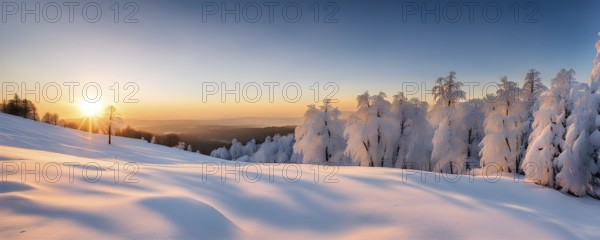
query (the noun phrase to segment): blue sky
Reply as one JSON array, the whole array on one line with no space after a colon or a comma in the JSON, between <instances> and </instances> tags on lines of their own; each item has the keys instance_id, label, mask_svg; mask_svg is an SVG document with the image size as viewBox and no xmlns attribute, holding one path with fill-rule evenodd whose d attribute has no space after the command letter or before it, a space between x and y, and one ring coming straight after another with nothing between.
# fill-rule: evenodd
<instances>
[{"instance_id":1,"label":"blue sky","mask_svg":"<svg viewBox=\"0 0 600 240\"><path fill-rule=\"evenodd\" d=\"M323 18L335 8L323 9L329 1L319 1L319 23L314 22L313 1L297 1L303 16L295 23L286 22L282 15L282 7L292 1L278 1L273 22L269 22L264 1L260 1L262 17L257 23L246 22L241 14L239 23L235 22L233 15L228 15L225 24L221 20L220 11L203 19L203 6L212 3L234 9L236 1L136 1L138 23L123 23L122 19L131 9L121 9L119 23L113 23L112 1L100 3L103 13L98 23L88 23L80 15L82 10L76 7L74 23L69 23L65 12L58 23L28 21L22 24L19 15L8 15L0 27L3 33L0 39L0 77L1 81L36 82L98 81L107 91L112 82L136 82L140 87L139 104L122 106L136 118L205 118L208 110L212 117L250 116L254 115L299 116L311 101L310 86L314 83L336 82L339 88L340 109L352 110L354 96L366 90L373 92L384 91L391 95L400 90L403 82L424 82L430 90L435 79L453 70L461 81L484 84L495 81L504 75L520 83L529 67L538 69L547 83L561 67L574 67L578 81L587 81L595 54L594 43L600 30L600 2L555 0L537 1L475 1L473 21L469 21L467 4L473 1L330 1L340 9L332 16L338 23L323 23ZM276 96L275 103L268 103L265 96L259 104L227 102L222 104L217 95L207 103L200 102L202 82L233 83L263 82L298 83L304 90L302 100L289 104ZM425 22L421 22L422 7L434 8L438 2L440 22L435 21L435 15L426 15ZM502 11L497 22L485 21L483 6L488 6L488 19L494 19L496 6ZM50 110L68 108L68 104L40 104ZM454 23L444 20L455 16L457 3L463 15ZM419 8L414 14L406 15L403 9L416 4ZM239 1L241 9L246 6L253 17L252 6L245 1ZM515 24L515 2L519 4L519 16ZM183 105L195 102L193 112ZM523 23L527 14L534 23ZM287 16L294 17L293 8L289 8ZM152 113L148 108L161 109L160 113ZM177 103L178 107L168 107L169 103ZM82 1L81 6L91 1ZM120 1L121 8L126 1Z\"/></svg>"}]
</instances>

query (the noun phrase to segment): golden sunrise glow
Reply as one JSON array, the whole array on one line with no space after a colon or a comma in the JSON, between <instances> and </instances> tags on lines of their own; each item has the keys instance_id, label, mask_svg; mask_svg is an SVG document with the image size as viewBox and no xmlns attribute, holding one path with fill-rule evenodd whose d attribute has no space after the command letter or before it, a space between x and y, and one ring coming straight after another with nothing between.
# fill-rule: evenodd
<instances>
[{"instance_id":1,"label":"golden sunrise glow","mask_svg":"<svg viewBox=\"0 0 600 240\"><path fill-rule=\"evenodd\" d=\"M102 108L100 103L92 103L85 101L84 101L80 103L80 109L84 116L89 117L93 117L97 116Z\"/></svg>"}]
</instances>

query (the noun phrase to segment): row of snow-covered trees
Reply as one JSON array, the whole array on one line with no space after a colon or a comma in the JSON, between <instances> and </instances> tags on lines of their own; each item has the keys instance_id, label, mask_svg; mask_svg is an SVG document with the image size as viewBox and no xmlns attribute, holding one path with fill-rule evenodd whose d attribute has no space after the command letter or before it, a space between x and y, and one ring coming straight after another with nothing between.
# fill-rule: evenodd
<instances>
[{"instance_id":1,"label":"row of snow-covered trees","mask_svg":"<svg viewBox=\"0 0 600 240\"><path fill-rule=\"evenodd\" d=\"M223 159L247 162L264 163L296 163L297 161L292 158L292 154L294 142L294 138L293 133L285 136L277 135L272 137L268 136L262 144L257 144L254 139L246 143L245 145L241 143L236 139L233 140L229 149L223 147L216 149L211 152L210 156Z\"/></svg>"},{"instance_id":2,"label":"row of snow-covered trees","mask_svg":"<svg viewBox=\"0 0 600 240\"><path fill-rule=\"evenodd\" d=\"M257 148L255 143L242 144L234 140L233 145L229 150L223 147L212 152L211 156L227 159L255 162L284 162L338 165L357 165L371 167L391 167L459 174L469 173L492 174L503 173L524 174L527 180L578 196L589 194L598 198L597 190L600 186L600 80L598 76L600 67L600 40L596 43L597 55L589 84L575 82L573 69L561 69L551 81L549 89L543 84L538 71L532 69L527 72L520 88L518 83L502 77L497 85L497 93L488 95L481 99L467 99L461 82L457 81L456 72L450 72L448 76L438 78L432 91L434 99L433 107L416 99L408 99L401 91L389 100L384 92L371 96L367 91L357 97L357 109L345 122L340 119L340 111L326 100L319 108L311 104L304 115L303 122L295 129L294 139L288 135L285 140L269 140ZM293 144L293 152L288 151Z\"/></svg>"},{"instance_id":3,"label":"row of snow-covered trees","mask_svg":"<svg viewBox=\"0 0 600 240\"><path fill-rule=\"evenodd\" d=\"M301 163L339 165L357 165L371 167L392 167L460 174L478 172L484 174L496 174L500 172L525 174L527 180L579 196L591 191L600 176L599 169L600 137L598 115L600 108L600 95L593 92L587 84L575 82L573 70L563 69L552 79L550 89L542 83L539 72L532 69L526 74L522 87L503 76L497 85L497 92L482 99L466 100L465 93L454 72L438 80L433 90L434 104L430 108L426 102L406 98L402 92L395 94L389 102L384 92L372 96L367 92L357 97L357 109L345 122L340 119L340 112L328 102L319 107L310 105L304 115L303 122L296 127L295 135L269 137L262 145L252 141L244 145L234 140L230 149L220 148L213 151L210 156L233 160L266 163Z\"/></svg>"},{"instance_id":4,"label":"row of snow-covered trees","mask_svg":"<svg viewBox=\"0 0 600 240\"><path fill-rule=\"evenodd\" d=\"M483 136L484 100L459 101L465 98L465 93L461 90L462 84L456 80L455 72L451 72L448 76L437 80L437 85L433 90L436 102L430 111L427 103L414 99L408 99L401 91L392 97L392 102L388 101L385 93L370 95L367 91L357 97L357 109L345 123L339 119L339 111L326 103L318 109L311 105L305 114L303 123L296 128L296 143L294 147L294 156L299 156L304 163L343 165L356 165L372 167L392 167L456 173L464 172L465 166L469 167L468 161L479 163L479 145Z\"/></svg>"},{"instance_id":5,"label":"row of snow-covered trees","mask_svg":"<svg viewBox=\"0 0 600 240\"><path fill-rule=\"evenodd\" d=\"M392 102L387 101L385 93L381 92L376 95L371 95L367 92L357 97L357 111L350 116L342 133L347 142L347 146L344 152L353 161L362 166L394 167L403 168L421 168L421 166L414 166L415 163L427 163L430 154L432 129L427 120L427 104L414 99L408 100L402 92L394 96Z\"/></svg>"},{"instance_id":6,"label":"row of snow-covered trees","mask_svg":"<svg viewBox=\"0 0 600 240\"><path fill-rule=\"evenodd\" d=\"M574 70L563 70L553 79L551 88L540 96L539 103L539 109L535 112L532 126L533 130L529 139L529 144L522 166L527 178L539 184L555 188L565 192L580 196L591 190L591 186L598 185L599 172L600 134L599 130L600 124L599 111L600 95L593 92L588 84L574 82Z\"/></svg>"}]
</instances>

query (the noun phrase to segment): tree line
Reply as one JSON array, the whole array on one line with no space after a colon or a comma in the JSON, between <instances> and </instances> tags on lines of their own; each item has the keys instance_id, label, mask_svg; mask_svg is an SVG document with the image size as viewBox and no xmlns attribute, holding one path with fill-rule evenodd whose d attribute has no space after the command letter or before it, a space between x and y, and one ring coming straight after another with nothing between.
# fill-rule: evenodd
<instances>
[{"instance_id":1,"label":"tree line","mask_svg":"<svg viewBox=\"0 0 600 240\"><path fill-rule=\"evenodd\" d=\"M438 78L432 91L434 98L433 107L417 99L409 99L401 92L393 96L391 101L387 100L387 95L382 92L372 95L367 92L356 97L357 108L345 123L340 119L340 112L327 101L318 107L310 105L304 116L303 121L295 130L292 153L288 162L335 165L356 165L368 167L390 167L456 174L479 174L483 175L507 173L523 174L528 181L579 197L587 195L600 199L600 40L595 45L597 52L589 84L576 82L573 69L561 69L546 87L542 82L539 71L531 68L525 75L522 87L505 77L500 77L495 94L489 94L480 99L467 99L455 72L450 72L447 76ZM235 161L238 147L228 149L222 148L215 150L211 156L220 157L226 156ZM245 161L253 159L254 152L248 151L239 160ZM276 156L272 154L269 161L276 162Z\"/></svg>"},{"instance_id":2,"label":"tree line","mask_svg":"<svg viewBox=\"0 0 600 240\"><path fill-rule=\"evenodd\" d=\"M369 167L389 167L457 174L497 175L503 173L523 174L527 181L559 190L565 193L577 196L590 195L597 198L600 185L600 94L598 87L592 89L599 77L593 74L591 84L575 82L575 72L571 69L561 69L552 80L549 87L543 85L539 70L531 69L526 73L521 88L516 82L500 77L495 94L489 94L480 99L467 99L455 72L450 72L447 76L438 78L433 89L434 102L432 106L417 99L408 99L401 91L393 96L390 101L385 93L371 94L366 92L356 97L357 108L344 123L340 118L340 111L327 101L320 106L310 105L304 115L302 123L296 127L293 139L283 141L281 136L268 140L264 146L249 142L244 145L234 140L230 148L220 148L213 151L210 156L231 160L257 162L298 163L333 165L355 165Z\"/></svg>"},{"instance_id":3,"label":"tree line","mask_svg":"<svg viewBox=\"0 0 600 240\"><path fill-rule=\"evenodd\" d=\"M9 100L3 99L0 108L0 112L21 117L37 121L39 120L39 116L37 110L37 108L34 103L26 99L21 99L16 93L13 98Z\"/></svg>"}]
</instances>

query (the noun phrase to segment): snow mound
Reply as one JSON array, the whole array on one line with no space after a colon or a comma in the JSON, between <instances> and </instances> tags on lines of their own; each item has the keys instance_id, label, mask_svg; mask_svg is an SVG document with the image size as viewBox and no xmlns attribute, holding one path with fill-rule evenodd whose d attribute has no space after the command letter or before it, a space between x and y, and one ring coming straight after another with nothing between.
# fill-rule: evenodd
<instances>
[{"instance_id":1,"label":"snow mound","mask_svg":"<svg viewBox=\"0 0 600 240\"><path fill-rule=\"evenodd\" d=\"M482 177L451 175L438 175L426 172L383 168L343 167L338 168L308 165L272 164L255 164L224 161L206 156L148 143L144 141L115 137L112 145L106 144L106 136L91 134L0 114L0 163L1 167L0 198L0 239L132 239L254 239L275 238L296 239L317 238L321 239L404 238L433 239L505 239L509 238L568 239L600 239L600 202L589 198L574 198L553 190L526 183L514 176Z\"/></svg>"}]
</instances>

